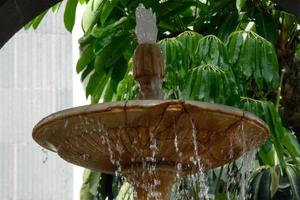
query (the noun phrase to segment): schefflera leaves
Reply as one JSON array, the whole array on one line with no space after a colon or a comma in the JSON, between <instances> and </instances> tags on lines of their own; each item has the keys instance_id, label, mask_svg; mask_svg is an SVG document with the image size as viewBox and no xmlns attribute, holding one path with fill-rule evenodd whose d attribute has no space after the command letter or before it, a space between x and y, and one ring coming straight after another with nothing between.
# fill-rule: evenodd
<instances>
[{"instance_id":1,"label":"schefflera leaves","mask_svg":"<svg viewBox=\"0 0 300 200\"><path fill-rule=\"evenodd\" d=\"M215 65L211 64L204 64L190 70L187 77L185 86L183 90L181 98L184 99L194 100L215 103L231 105L235 105L239 100L239 96L237 87L233 79L232 80L232 75L228 69L223 69Z\"/></svg>"},{"instance_id":2,"label":"schefflera leaves","mask_svg":"<svg viewBox=\"0 0 300 200\"><path fill-rule=\"evenodd\" d=\"M269 42L255 33L254 32L238 31L232 34L229 38L227 45L226 43L228 54L229 62L232 67L233 71L238 75L237 79L240 85L244 84L252 78L254 79L257 86L259 90L268 89L277 89L279 85L279 67L275 49L270 42Z\"/></svg>"},{"instance_id":3,"label":"schefflera leaves","mask_svg":"<svg viewBox=\"0 0 300 200\"><path fill-rule=\"evenodd\" d=\"M165 91L168 91L167 98L196 100L222 104L235 105L239 100L239 93L235 82L234 77L229 65L226 47L222 41L213 35L203 36L194 32L185 32L174 38L166 39L161 41L160 44L165 60L166 74L164 85Z\"/></svg>"},{"instance_id":4,"label":"schefflera leaves","mask_svg":"<svg viewBox=\"0 0 300 200\"><path fill-rule=\"evenodd\" d=\"M175 38L169 38L163 40L159 42L159 45L163 55L165 63L165 78L163 86L164 90L164 91L168 91L166 95L168 99L179 99L178 94L181 90L182 89L185 77L186 77L189 66L187 57L184 56L185 52L184 51L185 49L182 43Z\"/></svg>"},{"instance_id":5,"label":"schefflera leaves","mask_svg":"<svg viewBox=\"0 0 300 200\"><path fill-rule=\"evenodd\" d=\"M204 37L198 42L196 51L193 59L195 67L196 66L207 64L210 64L224 68L228 68L228 61L226 48L224 44L220 39L213 35L209 35Z\"/></svg>"},{"instance_id":6,"label":"schefflera leaves","mask_svg":"<svg viewBox=\"0 0 300 200\"><path fill-rule=\"evenodd\" d=\"M195 53L197 49L199 41L204 37L196 32L186 31L174 38L169 38L161 40L159 44L161 50L165 61L165 74L164 85L163 87L166 92L166 99L179 99L179 96L184 86L185 80L188 73L188 70L196 66L194 63Z\"/></svg>"},{"instance_id":7,"label":"schefflera leaves","mask_svg":"<svg viewBox=\"0 0 300 200\"><path fill-rule=\"evenodd\" d=\"M162 40L159 44L165 59L166 75L164 85L165 91L168 91L167 98L198 100L219 103L234 105L238 95L237 88L234 83L233 76L230 70L228 62L226 48L223 42L213 35L203 36L194 32L188 31L179 35L175 38L166 39ZM230 84L230 88L227 93L225 90ZM210 82L212 86L210 89Z\"/></svg>"}]
</instances>

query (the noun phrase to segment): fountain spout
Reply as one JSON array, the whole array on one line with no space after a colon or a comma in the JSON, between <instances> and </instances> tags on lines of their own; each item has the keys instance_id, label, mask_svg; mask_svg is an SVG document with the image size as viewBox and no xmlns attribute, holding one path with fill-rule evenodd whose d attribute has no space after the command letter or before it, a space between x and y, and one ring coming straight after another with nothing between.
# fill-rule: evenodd
<instances>
[{"instance_id":1,"label":"fountain spout","mask_svg":"<svg viewBox=\"0 0 300 200\"><path fill-rule=\"evenodd\" d=\"M134 68L133 73L135 80L139 82L140 86L140 92L138 98L142 100L151 99L163 99L164 95L161 89L164 75L164 60L159 47L156 45L157 33L156 20L153 14L151 9L147 10L142 4L136 9L136 15L137 23L135 31L138 39L139 44L135 51L134 58Z\"/></svg>"}]
</instances>

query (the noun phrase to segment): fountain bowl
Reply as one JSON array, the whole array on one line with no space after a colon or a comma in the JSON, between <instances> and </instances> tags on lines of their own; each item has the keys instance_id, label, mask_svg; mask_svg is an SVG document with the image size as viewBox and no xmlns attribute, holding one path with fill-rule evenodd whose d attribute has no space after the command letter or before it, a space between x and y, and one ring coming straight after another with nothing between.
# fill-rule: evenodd
<instances>
[{"instance_id":1,"label":"fountain bowl","mask_svg":"<svg viewBox=\"0 0 300 200\"><path fill-rule=\"evenodd\" d=\"M41 120L33 129L33 139L46 149L56 152L65 160L76 165L102 172L109 173L119 172L135 187L136 199L157 199L157 196L148 195L159 194L158 199L168 199L173 184L178 176L195 173L201 169L206 170L218 167L237 159L243 154L260 146L266 141L269 133L268 126L254 115L228 106L193 101L163 100L136 100L84 106L70 109L55 113Z\"/></svg>"},{"instance_id":2,"label":"fountain bowl","mask_svg":"<svg viewBox=\"0 0 300 200\"><path fill-rule=\"evenodd\" d=\"M67 161L83 167L108 173L114 173L120 167L126 169L140 165L145 162L155 163L157 167L176 171L177 164L181 163L180 174L192 173L197 170L193 158L196 152L201 158L201 163L205 169L215 168L230 162L238 158L244 153L259 147L265 142L268 136L268 126L258 118L251 114L228 106L191 101L136 100L123 102L107 103L78 107L58 112L43 119L34 127L33 134L34 140L46 149L56 152Z\"/></svg>"}]
</instances>

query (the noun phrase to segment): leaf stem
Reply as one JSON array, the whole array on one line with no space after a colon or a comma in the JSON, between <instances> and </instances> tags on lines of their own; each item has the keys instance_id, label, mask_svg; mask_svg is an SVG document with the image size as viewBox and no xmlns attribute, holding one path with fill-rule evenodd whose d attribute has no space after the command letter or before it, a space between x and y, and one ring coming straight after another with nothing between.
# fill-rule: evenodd
<instances>
[{"instance_id":1,"label":"leaf stem","mask_svg":"<svg viewBox=\"0 0 300 200\"><path fill-rule=\"evenodd\" d=\"M276 105L276 111L280 110L279 109L280 103L281 98L282 98L281 94L283 81L285 73L286 73L286 69L284 68L280 71L282 72L281 75L279 87L277 92Z\"/></svg>"}]
</instances>

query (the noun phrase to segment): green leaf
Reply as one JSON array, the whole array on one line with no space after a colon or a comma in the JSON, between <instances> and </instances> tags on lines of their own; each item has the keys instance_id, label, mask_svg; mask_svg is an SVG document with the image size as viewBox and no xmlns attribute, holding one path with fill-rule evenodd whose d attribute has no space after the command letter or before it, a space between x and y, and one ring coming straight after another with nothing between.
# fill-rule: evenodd
<instances>
[{"instance_id":1,"label":"green leaf","mask_svg":"<svg viewBox=\"0 0 300 200\"><path fill-rule=\"evenodd\" d=\"M199 40L198 46L196 52L195 58L194 58L196 62L196 66L198 66L204 64L210 64L223 68L227 68L228 64L227 51L224 44L220 39L215 36L211 35L208 35Z\"/></svg>"},{"instance_id":2,"label":"green leaf","mask_svg":"<svg viewBox=\"0 0 300 200\"><path fill-rule=\"evenodd\" d=\"M51 8L53 13L57 13L61 6L62 2L60 2L56 4Z\"/></svg>"},{"instance_id":3,"label":"green leaf","mask_svg":"<svg viewBox=\"0 0 300 200\"><path fill-rule=\"evenodd\" d=\"M241 11L245 4L247 0L236 0L236 7L239 12L241 12Z\"/></svg>"},{"instance_id":4,"label":"green leaf","mask_svg":"<svg viewBox=\"0 0 300 200\"><path fill-rule=\"evenodd\" d=\"M228 39L227 45L226 43L228 53L229 61L230 64L235 65L239 59L242 48L243 42L244 44L244 39L243 35L238 32L236 32L231 35L229 41Z\"/></svg>"},{"instance_id":5,"label":"green leaf","mask_svg":"<svg viewBox=\"0 0 300 200\"><path fill-rule=\"evenodd\" d=\"M258 200L258 196L260 187L260 184L262 177L263 174L260 172L256 172L250 183L250 190L251 196L251 200Z\"/></svg>"},{"instance_id":6,"label":"green leaf","mask_svg":"<svg viewBox=\"0 0 300 200\"><path fill-rule=\"evenodd\" d=\"M116 199L117 200L129 200L133 199L133 189L129 183L125 182L122 186L120 190Z\"/></svg>"},{"instance_id":7,"label":"green leaf","mask_svg":"<svg viewBox=\"0 0 300 200\"><path fill-rule=\"evenodd\" d=\"M256 43L255 39L248 36L247 36L243 45L242 50L238 63L239 67L241 67L241 72L247 79L252 75L253 75L256 68Z\"/></svg>"},{"instance_id":8,"label":"green leaf","mask_svg":"<svg viewBox=\"0 0 300 200\"><path fill-rule=\"evenodd\" d=\"M109 0L108 2L107 0L103 7L100 18L101 24L104 25L107 19L116 5L119 1L120 0Z\"/></svg>"},{"instance_id":9,"label":"green leaf","mask_svg":"<svg viewBox=\"0 0 300 200\"><path fill-rule=\"evenodd\" d=\"M159 4L158 9L158 13L157 11L159 18L165 19L163 18L168 18L175 15L179 13L181 13L190 8L194 5L198 5L197 1L193 0L184 0L180 1L166 1L162 3Z\"/></svg>"},{"instance_id":10,"label":"green leaf","mask_svg":"<svg viewBox=\"0 0 300 200\"><path fill-rule=\"evenodd\" d=\"M76 14L76 7L77 9L78 0L67 0L66 7L64 13L64 22L66 29L70 32L72 32L75 22Z\"/></svg>"},{"instance_id":11,"label":"green leaf","mask_svg":"<svg viewBox=\"0 0 300 200\"><path fill-rule=\"evenodd\" d=\"M104 49L106 48L112 43L113 35L109 35L109 36L101 38L98 39L98 38L95 39L94 46L94 52L96 55L101 54Z\"/></svg>"},{"instance_id":12,"label":"green leaf","mask_svg":"<svg viewBox=\"0 0 300 200\"><path fill-rule=\"evenodd\" d=\"M279 176L277 172L273 167L266 166L262 166L256 170L253 174L251 179L250 180L250 188L251 200L272 199L273 195L274 196L278 189L279 183Z\"/></svg>"},{"instance_id":13,"label":"green leaf","mask_svg":"<svg viewBox=\"0 0 300 200\"><path fill-rule=\"evenodd\" d=\"M186 79L186 83L182 90L182 94L181 98L186 99L209 102L215 103L226 104L234 104L238 102L238 93L236 85L230 76L229 72L223 70L216 66L212 65L202 65L189 71L189 75Z\"/></svg>"},{"instance_id":14,"label":"green leaf","mask_svg":"<svg viewBox=\"0 0 300 200\"><path fill-rule=\"evenodd\" d=\"M254 74L253 74L255 78L256 82L256 84L259 90L262 90L264 85L263 75L262 72L262 68L264 68L264 66L259 64L261 64L261 63L259 58L261 57L261 53L262 49L261 50L262 42L262 41L253 39L255 40L255 46L254 50L255 50L254 70Z\"/></svg>"},{"instance_id":15,"label":"green leaf","mask_svg":"<svg viewBox=\"0 0 300 200\"><path fill-rule=\"evenodd\" d=\"M25 30L27 30L31 28L32 27L33 29L37 29L40 24L42 20L45 16L47 14L48 10L47 10L43 12L27 23L24 27Z\"/></svg>"},{"instance_id":16,"label":"green leaf","mask_svg":"<svg viewBox=\"0 0 300 200\"><path fill-rule=\"evenodd\" d=\"M32 20L28 22L24 27L25 30L31 29L29 28L31 27L34 20Z\"/></svg>"},{"instance_id":17,"label":"green leaf","mask_svg":"<svg viewBox=\"0 0 300 200\"><path fill-rule=\"evenodd\" d=\"M282 144L282 140L285 129L283 127L282 122L280 116L272 102L260 101L255 100L247 98L245 98L244 101L248 101L247 107L244 103L243 109L258 115L260 117L269 125L270 130L270 134L271 140L275 148L277 156L280 162L281 167L284 169L286 168L286 163L284 157L284 152L285 150Z\"/></svg>"},{"instance_id":18,"label":"green leaf","mask_svg":"<svg viewBox=\"0 0 300 200\"><path fill-rule=\"evenodd\" d=\"M282 143L288 151L289 153L293 158L295 163L299 163L297 164L300 165L299 160L298 162L297 157L300 157L300 145L296 137L292 132L286 130L283 132Z\"/></svg>"},{"instance_id":19,"label":"green leaf","mask_svg":"<svg viewBox=\"0 0 300 200\"><path fill-rule=\"evenodd\" d=\"M273 166L271 169L270 167L271 179L271 184L270 188L271 196L271 200L274 197L279 187L280 173L281 172L277 172L275 168Z\"/></svg>"},{"instance_id":20,"label":"green leaf","mask_svg":"<svg viewBox=\"0 0 300 200\"><path fill-rule=\"evenodd\" d=\"M80 200L90 200L94 197L95 197L97 193L97 189L100 179L101 175L102 174L98 172L94 172L90 170L85 169L87 170L84 171L83 180L83 184L80 191Z\"/></svg>"},{"instance_id":21,"label":"green leaf","mask_svg":"<svg viewBox=\"0 0 300 200\"><path fill-rule=\"evenodd\" d=\"M117 89L116 100L119 101L130 100L135 99L136 96L138 92L138 86L136 82L134 80L132 75L128 74L127 74L124 79L120 82Z\"/></svg>"},{"instance_id":22,"label":"green leaf","mask_svg":"<svg viewBox=\"0 0 300 200\"><path fill-rule=\"evenodd\" d=\"M98 61L97 65L95 67L96 71L99 71L99 67L102 68L108 68L118 61L125 51L127 47L128 47L130 42L130 39L127 34L113 38L111 42L106 46L103 48L95 49L97 55Z\"/></svg>"},{"instance_id":23,"label":"green leaf","mask_svg":"<svg viewBox=\"0 0 300 200\"><path fill-rule=\"evenodd\" d=\"M112 77L112 80L114 80L119 83L120 81L124 79L125 73L127 72L128 66L126 61L122 56L113 67L111 79Z\"/></svg>"},{"instance_id":24,"label":"green leaf","mask_svg":"<svg viewBox=\"0 0 300 200\"><path fill-rule=\"evenodd\" d=\"M218 193L215 198L214 200L223 200L227 199L227 197L226 193Z\"/></svg>"},{"instance_id":25,"label":"green leaf","mask_svg":"<svg viewBox=\"0 0 300 200\"><path fill-rule=\"evenodd\" d=\"M260 147L258 154L261 160L264 165L274 166L275 164L275 159L277 155L272 142L269 138L264 145Z\"/></svg>"},{"instance_id":26,"label":"green leaf","mask_svg":"<svg viewBox=\"0 0 300 200\"><path fill-rule=\"evenodd\" d=\"M89 1L90 0L79 0L77 1L81 4L83 4Z\"/></svg>"},{"instance_id":27,"label":"green leaf","mask_svg":"<svg viewBox=\"0 0 300 200\"><path fill-rule=\"evenodd\" d=\"M177 49L182 51L181 56L182 62L177 64L181 65L186 65L191 66L195 64L192 61L193 58L198 47L199 42L203 37L203 36L195 32L187 31L180 34L176 37L176 41L180 42L181 44L182 49Z\"/></svg>"},{"instance_id":28,"label":"green leaf","mask_svg":"<svg viewBox=\"0 0 300 200\"><path fill-rule=\"evenodd\" d=\"M111 23L104 26L100 26L93 29L91 33L92 35L93 36L97 38L104 37L111 35L117 32L117 30L121 29L123 30L127 27L122 26L126 21L127 23L128 19L127 17L122 17L122 18L116 21Z\"/></svg>"},{"instance_id":29,"label":"green leaf","mask_svg":"<svg viewBox=\"0 0 300 200\"><path fill-rule=\"evenodd\" d=\"M84 32L86 32L94 26L96 22L96 19L99 17L101 8L103 5L107 0L89 0L89 1L83 14L82 21L82 27Z\"/></svg>"},{"instance_id":30,"label":"green leaf","mask_svg":"<svg viewBox=\"0 0 300 200\"><path fill-rule=\"evenodd\" d=\"M257 198L258 200L263 199L267 200L270 199L271 199L270 182L271 184L271 175L269 170L264 170L261 178L260 185Z\"/></svg>"},{"instance_id":31,"label":"green leaf","mask_svg":"<svg viewBox=\"0 0 300 200\"><path fill-rule=\"evenodd\" d=\"M274 45L276 44L277 40L278 33L278 29L277 25L274 20L273 16L265 12L258 10L255 14L255 19L256 31L259 35L263 37L269 41Z\"/></svg>"},{"instance_id":32,"label":"green leaf","mask_svg":"<svg viewBox=\"0 0 300 200\"><path fill-rule=\"evenodd\" d=\"M88 65L84 70L81 75L81 81L83 81L91 74L94 69L94 63L90 62L92 63L89 63Z\"/></svg>"},{"instance_id":33,"label":"green leaf","mask_svg":"<svg viewBox=\"0 0 300 200\"><path fill-rule=\"evenodd\" d=\"M300 177L299 168L296 168L296 166L288 165L286 169L286 172L288 176L292 190L293 196L295 200L298 199L296 200L300 199Z\"/></svg>"},{"instance_id":34,"label":"green leaf","mask_svg":"<svg viewBox=\"0 0 300 200\"><path fill-rule=\"evenodd\" d=\"M107 87L104 92L104 102L107 102L112 100L113 96L117 91L117 88L120 81L123 80L124 77L126 72L127 72L127 64L125 59L123 58L121 58L113 67L111 77L108 83Z\"/></svg>"},{"instance_id":35,"label":"green leaf","mask_svg":"<svg viewBox=\"0 0 300 200\"><path fill-rule=\"evenodd\" d=\"M271 43L266 40L258 35L252 32L243 32L239 31L235 32L229 37L227 45L228 51L229 61L233 66L233 70L237 76L236 75L237 81L244 88L240 88L245 91L247 90L252 90L252 88L247 88L247 83L251 85L251 80L254 79L259 91L263 91L265 89L273 90L277 90L279 83L279 67L276 53L274 48Z\"/></svg>"},{"instance_id":36,"label":"green leaf","mask_svg":"<svg viewBox=\"0 0 300 200\"><path fill-rule=\"evenodd\" d=\"M228 38L232 32L233 32L237 29L238 25L238 17L239 17L237 13L233 13L229 15L225 18L225 19L220 28L217 35L221 40L225 42Z\"/></svg>"},{"instance_id":37,"label":"green leaf","mask_svg":"<svg viewBox=\"0 0 300 200\"><path fill-rule=\"evenodd\" d=\"M102 76L100 77L98 77L98 81L93 85L95 86L94 89L93 93L91 95L91 102L92 104L96 104L100 102L99 101L103 94L103 90L104 92L106 88L107 87L109 82L108 82L110 78L110 74L102 74ZM92 81L91 83L93 83Z\"/></svg>"},{"instance_id":38,"label":"green leaf","mask_svg":"<svg viewBox=\"0 0 300 200\"><path fill-rule=\"evenodd\" d=\"M85 48L81 54L81 55L77 63L76 68L77 73L79 73L93 60L95 56L93 51L93 47L94 46L90 45L86 48Z\"/></svg>"},{"instance_id":39,"label":"green leaf","mask_svg":"<svg viewBox=\"0 0 300 200\"><path fill-rule=\"evenodd\" d=\"M94 103L97 103L99 100L101 96L104 86L105 88L107 77L108 75L105 73L99 73L95 71L91 76L88 81L88 83L86 87L86 97L88 97L90 95L95 98L95 101L91 101ZM98 101L96 101L97 99Z\"/></svg>"},{"instance_id":40,"label":"green leaf","mask_svg":"<svg viewBox=\"0 0 300 200\"><path fill-rule=\"evenodd\" d=\"M37 29L37 28L41 22L43 18L44 18L48 11L47 9L46 11L45 11L39 15L34 19L32 23L32 27L35 29Z\"/></svg>"}]
</instances>

